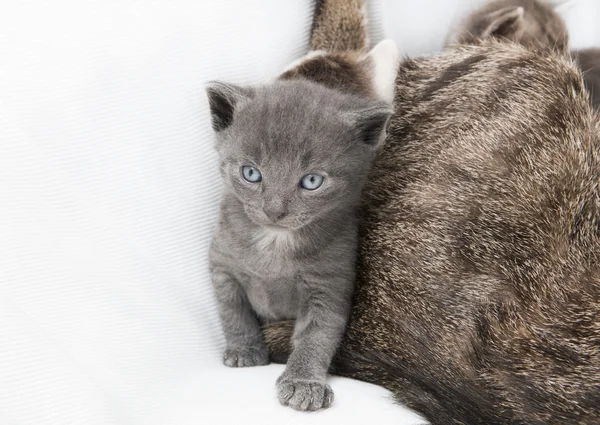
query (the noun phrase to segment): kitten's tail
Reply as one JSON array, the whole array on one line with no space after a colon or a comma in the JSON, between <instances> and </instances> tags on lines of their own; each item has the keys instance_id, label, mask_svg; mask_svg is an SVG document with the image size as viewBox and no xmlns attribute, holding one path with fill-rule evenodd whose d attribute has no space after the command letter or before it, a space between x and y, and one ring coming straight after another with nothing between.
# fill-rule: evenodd
<instances>
[{"instance_id":1,"label":"kitten's tail","mask_svg":"<svg viewBox=\"0 0 600 425\"><path fill-rule=\"evenodd\" d=\"M311 49L315 51L340 52L366 52L368 48L367 15L366 0L316 0L315 11L311 36Z\"/></svg>"}]
</instances>

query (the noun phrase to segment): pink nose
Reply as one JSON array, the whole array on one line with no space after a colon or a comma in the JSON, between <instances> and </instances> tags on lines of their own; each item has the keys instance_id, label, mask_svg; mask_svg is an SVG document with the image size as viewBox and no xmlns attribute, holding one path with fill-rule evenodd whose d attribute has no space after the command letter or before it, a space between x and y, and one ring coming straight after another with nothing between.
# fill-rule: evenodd
<instances>
[{"instance_id":1,"label":"pink nose","mask_svg":"<svg viewBox=\"0 0 600 425\"><path fill-rule=\"evenodd\" d=\"M264 208L263 210L266 215L273 221L276 221L281 219L285 217L287 213L285 210L281 209Z\"/></svg>"}]
</instances>

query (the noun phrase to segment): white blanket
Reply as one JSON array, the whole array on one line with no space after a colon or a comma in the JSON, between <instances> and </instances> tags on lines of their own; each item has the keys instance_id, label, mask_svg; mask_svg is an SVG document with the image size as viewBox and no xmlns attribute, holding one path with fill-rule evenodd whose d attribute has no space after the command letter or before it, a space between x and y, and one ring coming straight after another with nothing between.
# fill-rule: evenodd
<instances>
[{"instance_id":1,"label":"white blanket","mask_svg":"<svg viewBox=\"0 0 600 425\"><path fill-rule=\"evenodd\" d=\"M415 414L393 403L384 389L348 379L332 378L336 401L330 410L307 415L277 405L273 383L283 367L277 365L241 370L226 369L220 361L223 342L207 270L207 248L217 213L220 185L203 85L208 80L221 79L242 84L257 83L276 76L288 63L306 52L313 5L311 0L91 0L2 0L0 10L0 425L139 425L250 423L270 424L371 423L396 425L422 423ZM433 27L426 17L415 19L434 2L388 1L371 4L374 39L383 35L382 27L410 28L420 22L422 28L409 38L397 40L406 52L419 53L435 50L437 41L422 46L414 38Z\"/></svg>"}]
</instances>

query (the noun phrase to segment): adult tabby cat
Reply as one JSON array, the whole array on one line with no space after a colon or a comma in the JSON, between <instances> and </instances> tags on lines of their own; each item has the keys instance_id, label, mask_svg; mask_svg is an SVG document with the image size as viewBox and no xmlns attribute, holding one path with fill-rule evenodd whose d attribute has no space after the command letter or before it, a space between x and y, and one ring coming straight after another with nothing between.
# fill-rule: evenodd
<instances>
[{"instance_id":1,"label":"adult tabby cat","mask_svg":"<svg viewBox=\"0 0 600 425\"><path fill-rule=\"evenodd\" d=\"M395 112L389 123L387 140L365 186L354 304L344 339L332 364L333 373L379 384L394 392L396 399L424 415L433 424L600 424L600 128L584 90L581 73L570 59L547 51L528 50L520 45L490 41L449 49L444 55L402 61L396 83ZM362 74L350 55L335 53L309 56L281 77L313 80L335 89L369 93L368 88L361 89ZM290 350L291 322L276 322L263 328L273 360L284 361ZM320 13L334 13L321 5Z\"/></svg>"}]
</instances>

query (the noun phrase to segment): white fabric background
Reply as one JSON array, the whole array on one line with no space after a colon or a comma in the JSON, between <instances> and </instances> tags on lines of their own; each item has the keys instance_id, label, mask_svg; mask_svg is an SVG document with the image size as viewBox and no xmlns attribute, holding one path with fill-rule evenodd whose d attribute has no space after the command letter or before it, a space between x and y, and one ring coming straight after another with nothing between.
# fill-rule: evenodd
<instances>
[{"instance_id":1,"label":"white fabric background","mask_svg":"<svg viewBox=\"0 0 600 425\"><path fill-rule=\"evenodd\" d=\"M216 218L220 186L203 84L211 78L246 84L268 80L306 51L312 8L310 0L53 0L5 0L0 3L0 424L5 425L56 424L109 425L258 423L265 424L371 423L419 424L417 416L392 403L384 389L347 379L332 378L337 400L331 410L305 415L277 405L273 383L283 367L277 365L234 371L219 364L223 343L205 262L209 239ZM371 4L374 38L380 38L384 29L399 42L403 51L414 55L437 49L453 14L469 1L382 1ZM599 19L597 2L589 0L571 11L572 39L580 45L600 45L597 29L591 24Z\"/></svg>"}]
</instances>

